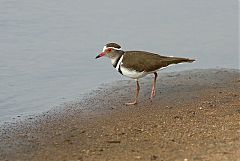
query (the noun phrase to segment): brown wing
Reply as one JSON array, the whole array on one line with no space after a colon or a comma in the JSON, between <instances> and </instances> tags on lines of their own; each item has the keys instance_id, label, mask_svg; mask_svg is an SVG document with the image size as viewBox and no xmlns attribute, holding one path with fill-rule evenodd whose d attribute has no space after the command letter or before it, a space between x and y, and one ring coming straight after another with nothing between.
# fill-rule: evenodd
<instances>
[{"instance_id":1,"label":"brown wing","mask_svg":"<svg viewBox=\"0 0 240 161\"><path fill-rule=\"evenodd\" d=\"M149 72L158 70L160 68L168 66L170 64L176 64L182 62L191 62L195 60L192 60L184 58L171 57L163 56L156 54L148 52L142 51L126 51L124 55L123 60L122 62L124 67L135 70L140 72L144 71Z\"/></svg>"}]
</instances>

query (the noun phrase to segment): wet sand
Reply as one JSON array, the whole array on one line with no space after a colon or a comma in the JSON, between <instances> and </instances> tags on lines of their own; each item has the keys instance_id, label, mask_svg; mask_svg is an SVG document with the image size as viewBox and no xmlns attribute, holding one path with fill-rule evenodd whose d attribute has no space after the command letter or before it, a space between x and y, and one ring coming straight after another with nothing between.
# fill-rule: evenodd
<instances>
[{"instance_id":1,"label":"wet sand","mask_svg":"<svg viewBox=\"0 0 240 161\"><path fill-rule=\"evenodd\" d=\"M152 81L152 76L148 76L140 81L141 90L139 104L135 106L125 106L124 103L131 100L135 92L135 82L131 80L121 81L116 82L111 85L105 85L89 94L83 100L60 107L38 116L28 118L24 121L12 124L2 126L0 130L0 160L9 161L14 160L45 161L85 161L104 160L115 161L132 160L187 161L195 160L214 161L240 161L240 74L239 70L221 69L209 69L207 70L197 70L169 73L164 73L159 72L159 77L157 83L157 94L152 103L149 99Z\"/></svg>"}]
</instances>

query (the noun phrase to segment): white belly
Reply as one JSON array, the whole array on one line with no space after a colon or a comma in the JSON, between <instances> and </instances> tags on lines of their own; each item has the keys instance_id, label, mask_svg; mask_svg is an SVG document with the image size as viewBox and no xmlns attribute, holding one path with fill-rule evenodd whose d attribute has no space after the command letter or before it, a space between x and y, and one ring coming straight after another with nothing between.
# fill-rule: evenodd
<instances>
[{"instance_id":1,"label":"white belly","mask_svg":"<svg viewBox=\"0 0 240 161\"><path fill-rule=\"evenodd\" d=\"M141 72L138 72L134 70L130 70L122 66L121 65L121 70L123 75L134 79L138 79L143 77L147 75L148 74L150 73L147 72L143 72L145 71Z\"/></svg>"}]
</instances>

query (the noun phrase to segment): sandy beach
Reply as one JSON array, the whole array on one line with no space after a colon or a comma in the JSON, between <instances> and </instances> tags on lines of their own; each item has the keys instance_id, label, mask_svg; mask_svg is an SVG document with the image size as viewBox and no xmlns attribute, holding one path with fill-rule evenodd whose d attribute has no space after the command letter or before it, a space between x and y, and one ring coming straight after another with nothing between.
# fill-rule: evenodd
<instances>
[{"instance_id":1,"label":"sandy beach","mask_svg":"<svg viewBox=\"0 0 240 161\"><path fill-rule=\"evenodd\" d=\"M196 70L168 73L160 73L157 82L157 94L152 102L149 100L152 82L152 76L148 76L140 81L141 90L139 103L135 106L125 106L124 103L131 101L135 93L135 82L131 80L118 81L111 84L106 84L86 95L84 99L77 102L73 102L34 117L29 117L23 121L15 123L3 125L0 129L0 160L7 161L122 161L127 160L134 161L138 160L175 161L240 161L240 71L231 69L207 69L203 70Z\"/></svg>"}]
</instances>

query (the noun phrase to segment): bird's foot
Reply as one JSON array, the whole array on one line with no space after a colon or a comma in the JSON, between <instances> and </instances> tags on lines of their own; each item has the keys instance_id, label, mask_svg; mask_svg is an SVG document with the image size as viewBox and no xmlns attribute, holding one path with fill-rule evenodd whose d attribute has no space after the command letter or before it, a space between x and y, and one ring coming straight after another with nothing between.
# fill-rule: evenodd
<instances>
[{"instance_id":1,"label":"bird's foot","mask_svg":"<svg viewBox=\"0 0 240 161\"><path fill-rule=\"evenodd\" d=\"M152 100L156 95L156 91L154 90L152 90L150 99Z\"/></svg>"},{"instance_id":2,"label":"bird's foot","mask_svg":"<svg viewBox=\"0 0 240 161\"><path fill-rule=\"evenodd\" d=\"M126 103L124 104L128 106L129 105L136 105L137 103L136 99L134 102Z\"/></svg>"}]
</instances>

